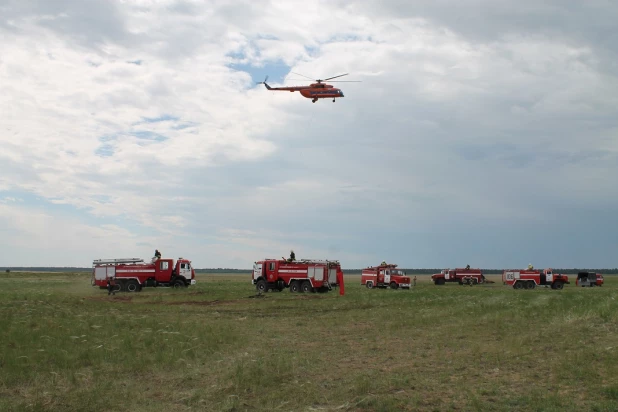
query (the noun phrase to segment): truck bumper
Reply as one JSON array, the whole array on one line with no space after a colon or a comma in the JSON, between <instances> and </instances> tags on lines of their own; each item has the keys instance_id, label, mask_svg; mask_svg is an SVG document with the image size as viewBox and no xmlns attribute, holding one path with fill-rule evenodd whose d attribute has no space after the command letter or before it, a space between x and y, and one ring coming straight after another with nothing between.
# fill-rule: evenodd
<instances>
[{"instance_id":1,"label":"truck bumper","mask_svg":"<svg viewBox=\"0 0 618 412\"><path fill-rule=\"evenodd\" d=\"M400 284L399 286L403 288L410 288L410 284Z\"/></svg>"},{"instance_id":2,"label":"truck bumper","mask_svg":"<svg viewBox=\"0 0 618 412\"><path fill-rule=\"evenodd\" d=\"M196 284L196 280L195 279L191 279L191 285L195 285Z\"/></svg>"}]
</instances>

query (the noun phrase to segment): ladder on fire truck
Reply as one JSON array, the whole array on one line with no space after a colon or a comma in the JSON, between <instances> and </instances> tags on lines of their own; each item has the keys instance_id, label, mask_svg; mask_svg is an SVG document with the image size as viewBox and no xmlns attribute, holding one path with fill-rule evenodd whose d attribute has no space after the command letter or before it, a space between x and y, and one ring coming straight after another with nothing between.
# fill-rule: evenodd
<instances>
[{"instance_id":1,"label":"ladder on fire truck","mask_svg":"<svg viewBox=\"0 0 618 412\"><path fill-rule=\"evenodd\" d=\"M96 259L93 261L93 265L113 265L118 264L139 263L143 263L144 261L143 259L139 258L120 258L118 259Z\"/></svg>"},{"instance_id":2,"label":"ladder on fire truck","mask_svg":"<svg viewBox=\"0 0 618 412\"><path fill-rule=\"evenodd\" d=\"M339 264L339 261L337 260L328 260L310 259L300 259L295 261L295 262L302 263L307 263L312 264L310 263L327 264L333 263L335 264Z\"/></svg>"}]
</instances>

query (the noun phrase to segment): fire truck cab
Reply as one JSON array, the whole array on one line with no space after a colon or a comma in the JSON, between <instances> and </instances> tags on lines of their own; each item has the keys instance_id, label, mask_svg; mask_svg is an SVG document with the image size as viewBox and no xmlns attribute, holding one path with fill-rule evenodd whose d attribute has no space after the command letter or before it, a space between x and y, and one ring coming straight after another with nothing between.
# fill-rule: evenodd
<instances>
[{"instance_id":1,"label":"fire truck cab","mask_svg":"<svg viewBox=\"0 0 618 412\"><path fill-rule=\"evenodd\" d=\"M361 285L365 285L368 289L379 288L386 288L397 289L400 287L403 289L410 289L410 279L403 270L397 268L398 265L382 263L380 266L373 267L368 267L362 270L361 277Z\"/></svg>"},{"instance_id":2,"label":"fire truck cab","mask_svg":"<svg viewBox=\"0 0 618 412\"><path fill-rule=\"evenodd\" d=\"M258 292L266 292L270 290L277 291L281 291L286 288L290 288L290 292L318 292L322 293L327 292L334 287L343 286L343 273L339 261L335 260L324 260L304 259L291 261L283 259L265 259L261 261L254 262L252 274L252 283L255 285Z\"/></svg>"},{"instance_id":3,"label":"fire truck cab","mask_svg":"<svg viewBox=\"0 0 618 412\"><path fill-rule=\"evenodd\" d=\"M602 286L604 282L604 278L603 278L602 274L591 272L579 272L576 279L576 286L587 287Z\"/></svg>"}]
</instances>

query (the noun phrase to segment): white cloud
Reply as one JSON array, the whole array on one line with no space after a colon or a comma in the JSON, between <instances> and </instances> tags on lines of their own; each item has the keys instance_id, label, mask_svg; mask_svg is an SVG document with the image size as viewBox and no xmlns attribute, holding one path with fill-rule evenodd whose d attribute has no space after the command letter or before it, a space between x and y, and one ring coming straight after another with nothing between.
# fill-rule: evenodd
<instances>
[{"instance_id":1,"label":"white cloud","mask_svg":"<svg viewBox=\"0 0 618 412\"><path fill-rule=\"evenodd\" d=\"M450 17L443 2L431 2L419 7L403 2L339 2L249 1L232 6L225 2L145 1L94 2L92 9L72 0L52 3L11 1L1 7L0 84L0 190L6 191L3 213L15 215L17 209L7 209L8 199L23 194L39 196L35 219L11 218L13 235L31 239L34 225L48 226L58 213L47 205L62 204L80 211L64 223L77 226L86 239L109 239L123 231L129 250L139 251L141 241L151 246L164 240L202 254L200 247L217 251L202 261L204 266L243 266L260 256L284 254L292 242L298 254L337 251L355 266L375 263L367 260L383 247L405 248L392 234L402 235L414 250L426 241L419 235L437 231L444 236L431 244L439 250L455 230L468 232L480 223L491 225L493 233L552 223L557 229L589 211L591 197L606 214L614 210L618 195L612 177L618 173L615 111L618 101L618 80L608 64L617 65L616 57L593 41L598 32L588 24L576 38L569 33L576 6L502 2L452 6L471 21L467 25ZM227 67L232 62L267 69L272 63L283 62L299 73L322 78L349 72L342 80L359 80L363 83L335 83L347 96L334 104L327 100L313 104L296 93L268 92L246 73ZM520 243L504 263L486 255L485 265L512 265L533 246ZM411 266L448 266L432 258L410 257L400 250L395 258ZM556 17L546 31L534 29L534 21L557 12L565 15L564 28ZM95 232L94 217L107 223L119 218L131 226L107 226ZM82 240L78 249L94 255L102 243ZM583 13L590 17L617 11L590 7ZM554 251L547 264L558 266L565 255ZM14 243L0 237L14 251L37 242ZM478 27L479 19L492 20L487 28ZM493 246L479 238L480 250ZM34 263L49 264L38 253ZM109 254L118 246L107 240ZM571 255L595 266L588 257ZM577 239L568 247L579 251ZM318 238L327 232L333 241Z\"/></svg>"}]
</instances>

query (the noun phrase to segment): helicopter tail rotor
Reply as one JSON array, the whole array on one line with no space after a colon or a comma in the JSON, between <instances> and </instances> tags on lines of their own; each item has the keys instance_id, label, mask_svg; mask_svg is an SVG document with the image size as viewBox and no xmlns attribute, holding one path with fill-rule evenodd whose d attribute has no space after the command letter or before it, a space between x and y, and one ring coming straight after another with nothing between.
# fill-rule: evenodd
<instances>
[{"instance_id":1,"label":"helicopter tail rotor","mask_svg":"<svg viewBox=\"0 0 618 412\"><path fill-rule=\"evenodd\" d=\"M266 88L270 90L272 88L266 83L267 81L269 76L268 75L264 78L266 79L262 82L258 82L255 84L264 84Z\"/></svg>"}]
</instances>

